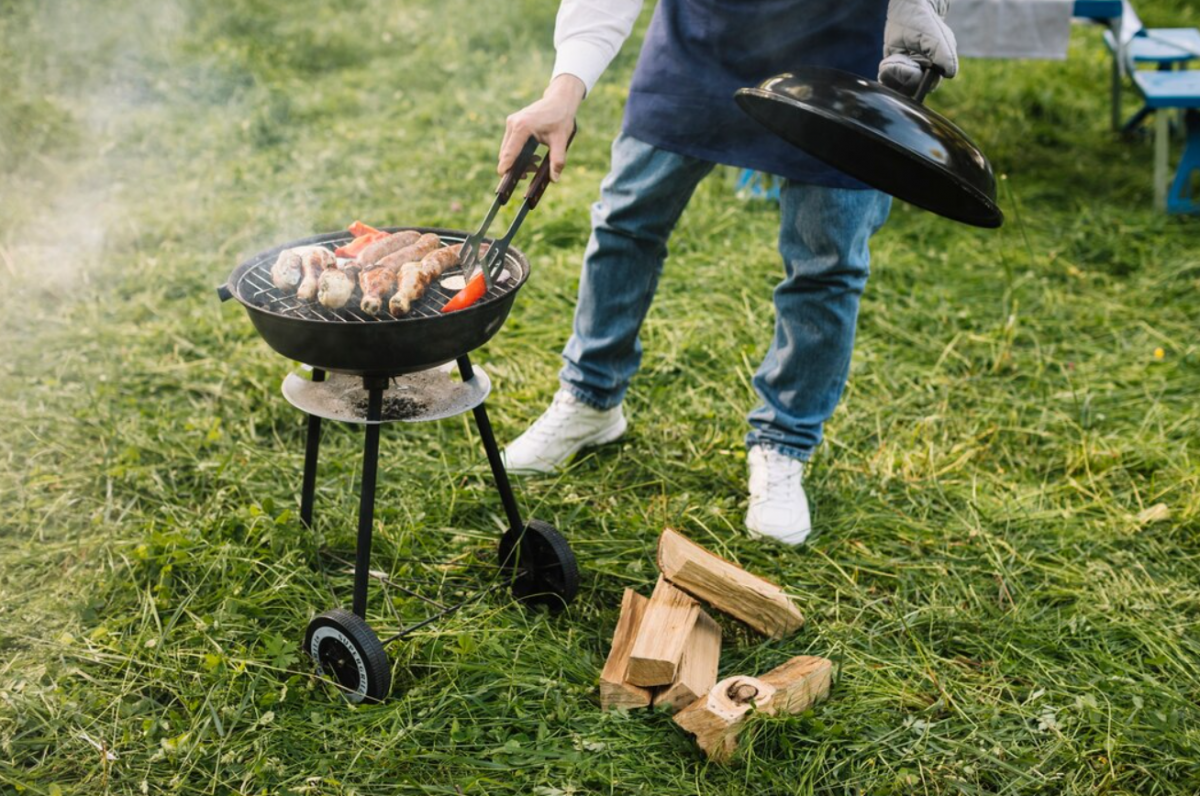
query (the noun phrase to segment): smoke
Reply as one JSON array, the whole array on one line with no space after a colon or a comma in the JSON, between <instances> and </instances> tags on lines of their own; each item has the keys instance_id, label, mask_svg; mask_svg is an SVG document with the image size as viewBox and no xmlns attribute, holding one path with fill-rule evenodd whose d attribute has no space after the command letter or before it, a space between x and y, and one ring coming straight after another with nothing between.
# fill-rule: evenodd
<instances>
[{"instance_id":1,"label":"smoke","mask_svg":"<svg viewBox=\"0 0 1200 796\"><path fill-rule=\"evenodd\" d=\"M125 212L125 192L142 183L152 163L128 157L128 144L141 123L165 104L160 82L170 69L172 53L186 25L187 11L178 3L142 0L99 2L52 0L8 8L0 28L0 45L11 74L0 76L6 87L0 94L0 115L8 118L0 129L0 152L5 169L0 178L0 264L18 284L17 299L26 301L31 293L48 299L46 286L89 281L100 268ZM52 299L63 302L65 291L58 290Z\"/></svg>"},{"instance_id":2,"label":"smoke","mask_svg":"<svg viewBox=\"0 0 1200 796\"><path fill-rule=\"evenodd\" d=\"M0 270L16 287L0 295L0 305L22 303L21 312L5 312L0 325L29 324L36 308L55 313L87 291L58 289L63 284L96 288L108 273L155 268L164 239L202 236L207 226L229 221L220 212L222 186L215 175L227 172L233 144L252 135L245 125L262 111L263 90L245 72L244 54L206 46L205 31L214 27L226 33L243 21L241 3L206 4L197 0L54 0L17 4L10 11L0 2L0 130ZM266 196L252 208L260 239L243 241L248 248L278 234L310 234L318 198L301 190L283 197ZM220 253L232 260L241 250Z\"/></svg>"}]
</instances>

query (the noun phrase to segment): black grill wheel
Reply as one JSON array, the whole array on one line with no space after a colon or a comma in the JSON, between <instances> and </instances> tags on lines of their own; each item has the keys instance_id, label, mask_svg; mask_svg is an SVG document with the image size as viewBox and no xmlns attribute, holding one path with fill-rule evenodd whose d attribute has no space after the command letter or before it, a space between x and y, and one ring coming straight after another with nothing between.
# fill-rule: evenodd
<instances>
[{"instance_id":1,"label":"black grill wheel","mask_svg":"<svg viewBox=\"0 0 1200 796\"><path fill-rule=\"evenodd\" d=\"M544 605L554 612L560 610L573 601L578 591L580 577L576 559L565 537L552 525L544 521L530 520L522 531L511 527L503 536L499 544L499 559L503 570L512 574L512 593L515 598L529 605Z\"/></svg>"},{"instance_id":2,"label":"black grill wheel","mask_svg":"<svg viewBox=\"0 0 1200 796\"><path fill-rule=\"evenodd\" d=\"M317 615L308 624L304 642L304 650L315 664L319 675L327 678L339 687L344 698L351 703L378 703L387 696L391 685L391 671L386 652L378 637L365 621L351 612L341 608L334 608Z\"/></svg>"}]
</instances>

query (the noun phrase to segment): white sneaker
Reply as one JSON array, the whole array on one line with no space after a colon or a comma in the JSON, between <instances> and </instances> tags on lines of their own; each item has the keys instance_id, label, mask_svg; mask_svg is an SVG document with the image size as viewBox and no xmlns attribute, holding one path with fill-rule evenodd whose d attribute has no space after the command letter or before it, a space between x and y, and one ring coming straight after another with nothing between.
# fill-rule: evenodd
<instances>
[{"instance_id":1,"label":"white sneaker","mask_svg":"<svg viewBox=\"0 0 1200 796\"><path fill-rule=\"evenodd\" d=\"M746 527L752 536L771 538L786 544L797 545L803 543L811 531L810 512L802 482L803 462L772 449L760 445L750 448L748 453L750 498L746 521Z\"/></svg>"},{"instance_id":2,"label":"white sneaker","mask_svg":"<svg viewBox=\"0 0 1200 796\"><path fill-rule=\"evenodd\" d=\"M627 424L620 405L608 410L598 410L580 401L566 390L561 389L556 393L551 405L532 426L505 449L504 456L507 469L517 474L552 473L584 448L614 441L624 434Z\"/></svg>"}]
</instances>

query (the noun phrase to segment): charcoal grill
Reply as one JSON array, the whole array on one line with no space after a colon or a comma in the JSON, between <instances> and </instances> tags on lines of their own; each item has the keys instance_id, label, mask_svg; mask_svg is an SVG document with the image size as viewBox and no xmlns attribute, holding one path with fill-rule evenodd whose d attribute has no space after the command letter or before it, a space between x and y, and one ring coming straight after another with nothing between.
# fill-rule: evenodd
<instances>
[{"instance_id":1,"label":"charcoal grill","mask_svg":"<svg viewBox=\"0 0 1200 796\"><path fill-rule=\"evenodd\" d=\"M339 311L302 301L273 287L269 270L282 249L314 244L332 249L352 239L341 231L290 242L258 254L238 266L218 290L221 300L238 299L264 340L280 354L307 365L303 372L288 375L282 388L286 399L309 415L299 518L311 528L323 418L365 426L352 607L327 609L310 620L303 645L322 675L330 679L350 702L381 701L391 689L391 669L384 646L503 587L524 603L558 609L573 601L580 581L575 557L564 537L549 522L523 520L492 431L484 401L491 390L487 373L470 362L469 353L489 341L505 322L516 295L530 274L530 263L518 249L508 248L504 265L482 299L466 309L444 314L439 310L455 291L440 283L462 269L450 269L402 319L361 313L354 302ZM385 423L432 421L469 411L473 414L509 526L498 543L498 577L474 595L449 606L431 600L440 610L381 641L365 620L370 572L370 554L381 429ZM437 233L446 246L463 241L468 233L458 230L418 227L388 227L388 231L408 229Z\"/></svg>"},{"instance_id":2,"label":"charcoal grill","mask_svg":"<svg viewBox=\"0 0 1200 796\"><path fill-rule=\"evenodd\" d=\"M269 270L282 250L312 244L332 249L352 239L347 233L337 232L286 243L251 258L236 268L225 285L217 289L224 299L235 298L244 305L257 330L271 347L288 358L328 371L367 376L392 376L429 369L450 361L485 344L504 323L517 293L529 275L529 262L519 251L510 249L504 261L508 278L497 281L477 304L456 312L444 314L439 310L456 291L442 286L448 277L462 277L461 267L452 268L433 284L405 317L395 318L385 313L375 317L362 312L355 301L336 311L312 302L305 302L274 287ZM437 233L446 246L464 241L466 232L426 227L387 227L389 233L405 229Z\"/></svg>"}]
</instances>

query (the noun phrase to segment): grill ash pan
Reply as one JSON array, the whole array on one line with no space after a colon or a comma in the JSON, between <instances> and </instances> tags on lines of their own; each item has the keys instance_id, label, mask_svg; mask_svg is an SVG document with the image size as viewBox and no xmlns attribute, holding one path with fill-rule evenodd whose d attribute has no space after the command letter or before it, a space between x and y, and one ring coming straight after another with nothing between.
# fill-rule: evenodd
<instances>
[{"instance_id":1,"label":"grill ash pan","mask_svg":"<svg viewBox=\"0 0 1200 796\"><path fill-rule=\"evenodd\" d=\"M251 257L233 270L226 284L217 288L222 301L235 298L244 306L254 326L270 347L285 357L328 371L363 376L390 376L426 370L450 362L487 343L505 322L517 293L530 274L529 260L518 250L510 247L506 256L507 279L497 280L484 298L466 309L444 314L439 310L455 291L442 288L439 280L434 282L407 316L397 319L385 314L375 318L359 311L356 300L342 310L330 310L318 304L303 302L273 287L269 271L283 249L317 244L332 249L353 239L348 232L334 232L290 242ZM421 227L388 227L388 232L410 229L438 234L446 246L461 242L469 234L464 231ZM458 267L448 270L442 278L460 273Z\"/></svg>"}]
</instances>

